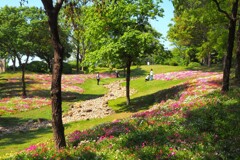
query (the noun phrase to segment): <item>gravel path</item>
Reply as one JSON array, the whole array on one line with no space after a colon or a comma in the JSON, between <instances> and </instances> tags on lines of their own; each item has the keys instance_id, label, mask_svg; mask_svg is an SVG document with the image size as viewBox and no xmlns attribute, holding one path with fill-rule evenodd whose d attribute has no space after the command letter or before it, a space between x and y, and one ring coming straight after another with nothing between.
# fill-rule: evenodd
<instances>
[{"instance_id":1,"label":"gravel path","mask_svg":"<svg viewBox=\"0 0 240 160\"><path fill-rule=\"evenodd\" d=\"M80 102L75 102L77 103L72 104L71 109L65 114L63 114L63 122L64 124L75 121L83 120L87 120L95 118L102 118L109 115L113 114L114 112L108 105L108 101L114 99L125 96L126 91L125 87L121 86L122 81L124 80L122 80L106 85L103 86L107 88L108 88L108 93L103 96L98 98ZM44 119L39 119L35 121L34 120L30 120L22 125L14 127L1 127L0 125L0 137L6 134L18 132L26 132L30 130L35 130L41 128L50 127L51 125L51 121L43 120ZM135 91L131 90L131 94Z\"/></svg>"},{"instance_id":2,"label":"gravel path","mask_svg":"<svg viewBox=\"0 0 240 160\"><path fill-rule=\"evenodd\" d=\"M68 113L63 116L63 122L66 123L74 121L83 120L87 120L95 118L102 118L109 115L113 114L114 112L108 105L108 101L114 99L116 99L120 97L124 97L126 93L126 88L120 85L124 81L119 81L106 85L103 86L109 89L108 93L101 97L94 99L81 102L73 104L71 109L68 112ZM135 91L131 91L131 95L133 92Z\"/></svg>"}]
</instances>

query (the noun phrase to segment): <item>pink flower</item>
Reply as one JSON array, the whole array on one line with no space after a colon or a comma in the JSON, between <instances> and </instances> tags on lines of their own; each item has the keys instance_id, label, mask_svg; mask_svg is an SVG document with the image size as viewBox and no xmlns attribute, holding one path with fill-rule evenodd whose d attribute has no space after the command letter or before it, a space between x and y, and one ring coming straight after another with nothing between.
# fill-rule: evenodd
<instances>
[{"instance_id":1,"label":"pink flower","mask_svg":"<svg viewBox=\"0 0 240 160\"><path fill-rule=\"evenodd\" d=\"M32 145L28 148L24 150L28 151L31 152L31 151L35 151L37 148L37 146L36 145Z\"/></svg>"}]
</instances>

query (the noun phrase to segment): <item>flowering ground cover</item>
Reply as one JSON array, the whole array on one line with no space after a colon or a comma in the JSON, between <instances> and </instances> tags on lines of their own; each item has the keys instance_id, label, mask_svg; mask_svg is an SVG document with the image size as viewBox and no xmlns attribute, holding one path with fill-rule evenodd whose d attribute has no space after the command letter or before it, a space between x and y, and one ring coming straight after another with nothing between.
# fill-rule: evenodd
<instances>
[{"instance_id":1,"label":"flowering ground cover","mask_svg":"<svg viewBox=\"0 0 240 160\"><path fill-rule=\"evenodd\" d=\"M32 109L36 109L40 108L44 106L48 106L51 104L50 95L51 79L51 75L47 74L27 74L26 77L27 88L27 92L28 98L21 98L21 83L20 78L16 77L12 77L5 80L7 81L2 84L8 86L13 86L4 90L3 97L0 97L0 115L8 114L12 114L20 112L24 112ZM84 75L62 75L62 91L63 99L73 99L77 97L75 96L84 92L84 90L77 85L84 83L85 79L95 78L95 74L86 74ZM114 74L108 74L102 73L104 74L100 74L101 78L107 78L114 77Z\"/></svg>"},{"instance_id":2,"label":"flowering ground cover","mask_svg":"<svg viewBox=\"0 0 240 160\"><path fill-rule=\"evenodd\" d=\"M11 158L15 159L120 159L122 160L127 159L131 160L140 159L144 160L155 159L239 159L240 143L239 145L240 135L240 107L240 89L236 87L231 89L228 93L222 94L220 91L221 74L211 74L210 76L202 77L188 81L186 89L178 93L175 98L160 102L150 110L134 114L132 117L122 120L116 120L110 123L106 123L84 131L77 130L67 136L68 148L58 151L53 150L53 143L47 144L35 144Z\"/></svg>"},{"instance_id":3,"label":"flowering ground cover","mask_svg":"<svg viewBox=\"0 0 240 160\"><path fill-rule=\"evenodd\" d=\"M154 79L157 80L171 80L184 79L189 78L204 77L213 75L217 75L220 73L214 72L210 72L194 71L182 71L178 72L172 72L157 74L154 75Z\"/></svg>"},{"instance_id":4,"label":"flowering ground cover","mask_svg":"<svg viewBox=\"0 0 240 160\"><path fill-rule=\"evenodd\" d=\"M11 98L4 98L0 100L0 115L7 114L5 113L11 114L19 112L24 112L33 109L37 108L41 108L43 106L50 105L51 103L49 99L48 98L36 97L23 98L19 97L15 97Z\"/></svg>"}]
</instances>

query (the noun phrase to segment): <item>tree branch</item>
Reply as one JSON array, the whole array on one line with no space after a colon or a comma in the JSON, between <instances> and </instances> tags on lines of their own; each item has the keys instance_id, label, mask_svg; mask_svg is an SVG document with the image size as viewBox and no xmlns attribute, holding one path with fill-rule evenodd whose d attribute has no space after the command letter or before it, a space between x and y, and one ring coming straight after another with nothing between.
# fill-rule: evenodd
<instances>
[{"instance_id":1,"label":"tree branch","mask_svg":"<svg viewBox=\"0 0 240 160\"><path fill-rule=\"evenodd\" d=\"M49 12L54 10L56 15L57 13L58 15L58 11L59 12L61 8L63 3L65 0L57 0L57 1L54 8L53 4L53 0L41 0L43 4L45 9L49 15L48 11Z\"/></svg>"},{"instance_id":2,"label":"tree branch","mask_svg":"<svg viewBox=\"0 0 240 160\"><path fill-rule=\"evenodd\" d=\"M232 19L232 17L225 11L221 9L220 4L218 1L219 0L213 0L211 1L215 2L216 6L217 4L218 11L224 14L225 14L225 15L228 19Z\"/></svg>"},{"instance_id":3,"label":"tree branch","mask_svg":"<svg viewBox=\"0 0 240 160\"><path fill-rule=\"evenodd\" d=\"M55 6L55 9L57 13L59 12L61 8L64 1L65 0L57 0L57 2Z\"/></svg>"}]
</instances>

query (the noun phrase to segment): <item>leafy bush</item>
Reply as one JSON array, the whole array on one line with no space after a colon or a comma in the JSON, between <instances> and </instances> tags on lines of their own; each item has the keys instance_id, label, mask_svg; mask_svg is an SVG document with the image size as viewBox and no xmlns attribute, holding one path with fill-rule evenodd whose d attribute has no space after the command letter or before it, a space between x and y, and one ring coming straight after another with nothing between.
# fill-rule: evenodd
<instances>
[{"instance_id":1,"label":"leafy bush","mask_svg":"<svg viewBox=\"0 0 240 160\"><path fill-rule=\"evenodd\" d=\"M200 63L196 62L191 62L188 64L188 68L193 68L200 67L202 65Z\"/></svg>"},{"instance_id":2,"label":"leafy bush","mask_svg":"<svg viewBox=\"0 0 240 160\"><path fill-rule=\"evenodd\" d=\"M6 70L9 71L14 71L14 68L12 64L11 66L7 66ZM22 69L19 67L15 67L15 71L20 71Z\"/></svg>"},{"instance_id":3,"label":"leafy bush","mask_svg":"<svg viewBox=\"0 0 240 160\"><path fill-rule=\"evenodd\" d=\"M77 130L72 133L68 136L67 141L69 146L77 146L79 142L86 140L89 141L94 141L92 140L98 141L102 141L105 139L110 139L121 134L126 134L131 131L134 130L134 127L132 126L127 122L124 123L116 121L117 122L103 124L96 127L92 129L84 131L81 131Z\"/></svg>"},{"instance_id":4,"label":"leafy bush","mask_svg":"<svg viewBox=\"0 0 240 160\"><path fill-rule=\"evenodd\" d=\"M178 66L179 65L177 61L177 59L176 61L173 57L172 59L169 59L164 62L165 65Z\"/></svg>"},{"instance_id":5,"label":"leafy bush","mask_svg":"<svg viewBox=\"0 0 240 160\"><path fill-rule=\"evenodd\" d=\"M67 63L63 63L63 74L71 74L72 73L72 69L71 65Z\"/></svg>"},{"instance_id":6,"label":"leafy bush","mask_svg":"<svg viewBox=\"0 0 240 160\"><path fill-rule=\"evenodd\" d=\"M45 73L48 72L48 68L47 64L42 61L33 61L26 66L26 70L33 72L41 73Z\"/></svg>"}]
</instances>

